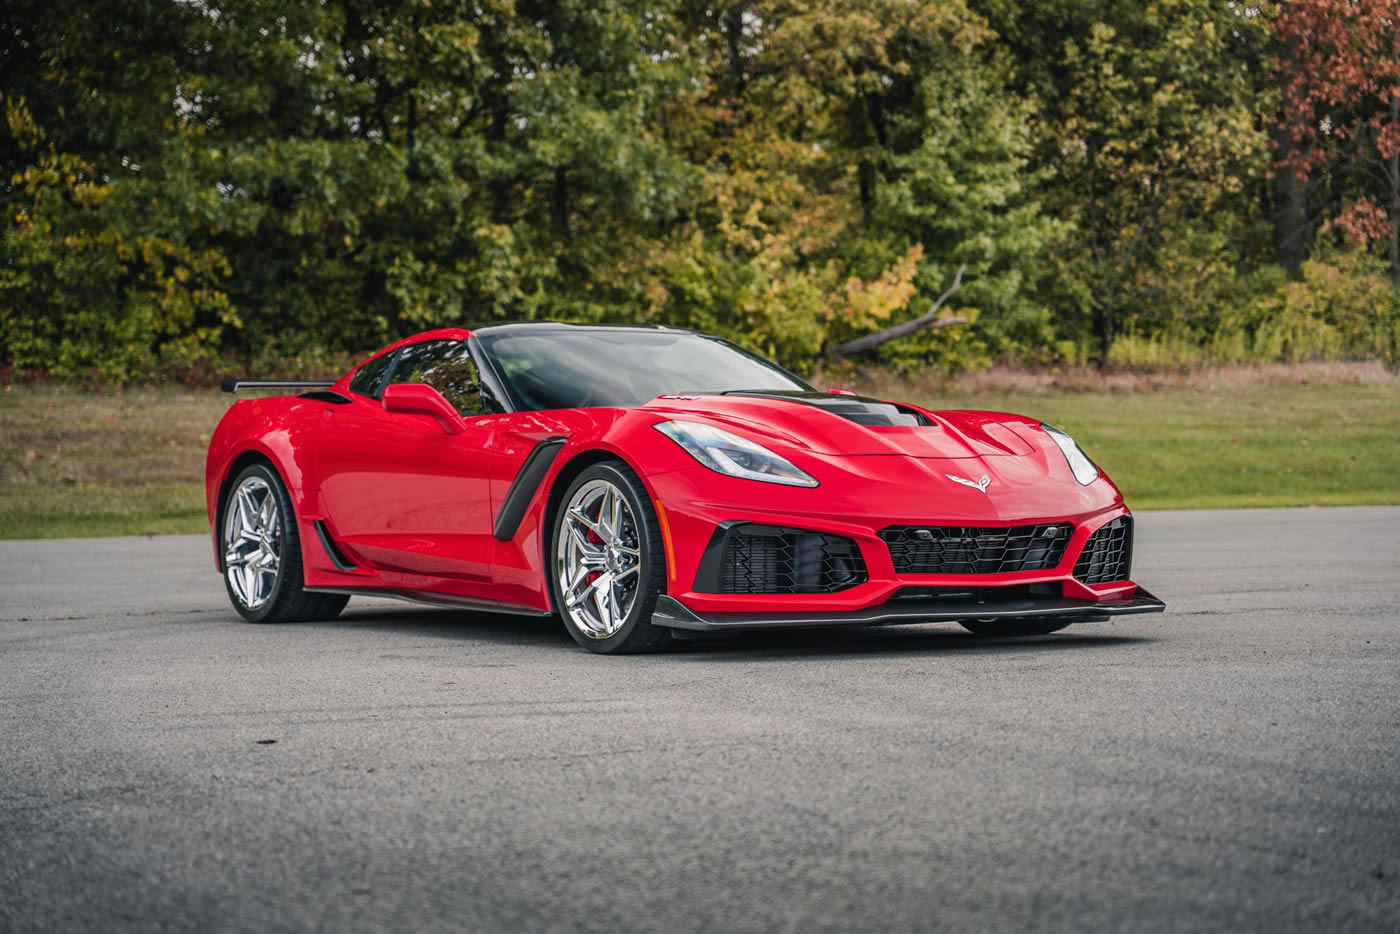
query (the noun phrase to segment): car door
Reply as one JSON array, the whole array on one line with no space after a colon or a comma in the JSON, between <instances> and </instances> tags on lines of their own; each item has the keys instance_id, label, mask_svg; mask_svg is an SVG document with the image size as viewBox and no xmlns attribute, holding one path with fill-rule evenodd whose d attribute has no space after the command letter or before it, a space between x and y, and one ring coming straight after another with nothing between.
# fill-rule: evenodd
<instances>
[{"instance_id":1,"label":"car door","mask_svg":"<svg viewBox=\"0 0 1400 934\"><path fill-rule=\"evenodd\" d=\"M477 371L466 340L431 340L400 347L368 397L352 383L352 403L335 409L333 430L327 432L321 469L321 499L332 534L349 552L379 571L488 584L493 543L489 448L492 433ZM379 400L385 386L397 383L422 383L437 389L465 419L465 431L449 435L438 422L428 416L386 412ZM427 581L404 581L403 586L431 586Z\"/></svg>"}]
</instances>

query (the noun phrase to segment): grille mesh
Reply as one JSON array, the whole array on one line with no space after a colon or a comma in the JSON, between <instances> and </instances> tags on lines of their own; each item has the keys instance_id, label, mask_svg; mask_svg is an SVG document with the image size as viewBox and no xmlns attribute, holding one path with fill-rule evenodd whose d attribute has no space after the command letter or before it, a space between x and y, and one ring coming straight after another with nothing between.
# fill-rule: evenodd
<instances>
[{"instance_id":1,"label":"grille mesh","mask_svg":"<svg viewBox=\"0 0 1400 934\"><path fill-rule=\"evenodd\" d=\"M1090 536L1075 566L1074 577L1083 583L1092 585L1129 579L1132 538L1132 519L1124 515L1102 526Z\"/></svg>"},{"instance_id":2,"label":"grille mesh","mask_svg":"<svg viewBox=\"0 0 1400 934\"><path fill-rule=\"evenodd\" d=\"M1049 570L1059 565L1073 529L1067 522L1009 527L943 527L895 526L881 530L879 534L889 548L896 572L900 574L985 574Z\"/></svg>"},{"instance_id":3,"label":"grille mesh","mask_svg":"<svg viewBox=\"0 0 1400 934\"><path fill-rule=\"evenodd\" d=\"M847 538L794 529L759 525L743 525L728 534L721 566L719 592L748 594L831 593L850 588L867 580L866 566L855 542Z\"/></svg>"}]
</instances>

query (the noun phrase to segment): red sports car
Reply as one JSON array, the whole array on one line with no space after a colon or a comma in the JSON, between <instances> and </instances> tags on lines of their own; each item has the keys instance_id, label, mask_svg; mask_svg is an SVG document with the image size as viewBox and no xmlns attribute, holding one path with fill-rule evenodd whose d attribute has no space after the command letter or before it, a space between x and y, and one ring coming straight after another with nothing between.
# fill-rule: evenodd
<instances>
[{"instance_id":1,"label":"red sports car","mask_svg":"<svg viewBox=\"0 0 1400 934\"><path fill-rule=\"evenodd\" d=\"M205 480L216 559L235 609L249 621L330 619L357 593L521 614L558 614L577 643L597 653L659 650L680 632L955 620L979 636L1040 634L1114 615L1161 611L1165 605L1129 579L1133 521L1119 491L1064 432L1031 418L982 411L938 411L836 391L822 393L778 366L722 339L676 329L531 323L430 331L393 344L333 383L230 381L223 388L297 388L301 393L241 400L232 405L211 439Z\"/></svg>"}]
</instances>

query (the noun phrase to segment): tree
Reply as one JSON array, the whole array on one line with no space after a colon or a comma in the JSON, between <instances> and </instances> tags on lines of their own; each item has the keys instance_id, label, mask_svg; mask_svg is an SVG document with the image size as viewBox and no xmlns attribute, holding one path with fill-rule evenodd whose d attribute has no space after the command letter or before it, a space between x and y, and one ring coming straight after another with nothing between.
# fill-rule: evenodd
<instances>
[{"instance_id":1,"label":"tree","mask_svg":"<svg viewBox=\"0 0 1400 934\"><path fill-rule=\"evenodd\" d=\"M1035 105L1036 166L1048 170L1040 188L1050 214L1074 224L1075 232L1055 254L1062 275L1052 303L1065 313L1075 308L1088 317L1100 358L1106 357L1114 338L1130 320L1159 322L1172 313L1152 300L1158 250L1179 237L1195 238L1204 218L1233 227L1254 209L1256 193L1267 168L1267 136L1255 113L1257 98L1246 63L1267 40L1267 24L1248 7L1211 0L1098 0L1086 3L1081 0L982 0L974 3L1000 35L1016 65L1015 86ZM1238 229L1234 241L1247 242L1246 231Z\"/></svg>"},{"instance_id":2,"label":"tree","mask_svg":"<svg viewBox=\"0 0 1400 934\"><path fill-rule=\"evenodd\" d=\"M1323 169L1334 177L1338 226L1363 244L1375 241L1385 243L1391 278L1400 285L1400 0L1294 0L1282 6L1274 25L1281 47L1279 69L1283 79L1283 112L1279 127L1292 145L1279 150L1279 170L1300 179Z\"/></svg>"}]
</instances>

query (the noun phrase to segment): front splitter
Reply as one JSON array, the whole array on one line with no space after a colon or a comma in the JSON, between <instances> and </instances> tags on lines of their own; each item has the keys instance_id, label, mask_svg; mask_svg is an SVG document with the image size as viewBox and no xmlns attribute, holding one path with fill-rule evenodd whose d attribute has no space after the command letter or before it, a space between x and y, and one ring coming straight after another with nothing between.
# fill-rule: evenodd
<instances>
[{"instance_id":1,"label":"front splitter","mask_svg":"<svg viewBox=\"0 0 1400 934\"><path fill-rule=\"evenodd\" d=\"M668 595L660 595L651 621L656 625L677 629L705 632L759 629L902 624L997 619L1054 619L1067 623L1104 621L1114 616L1161 612L1166 608L1164 602L1139 587L1132 598L1122 601L1102 602L1054 597L1035 597L1006 601L894 600L874 607L837 613L822 612L768 613L761 614L729 613L696 614Z\"/></svg>"}]
</instances>

